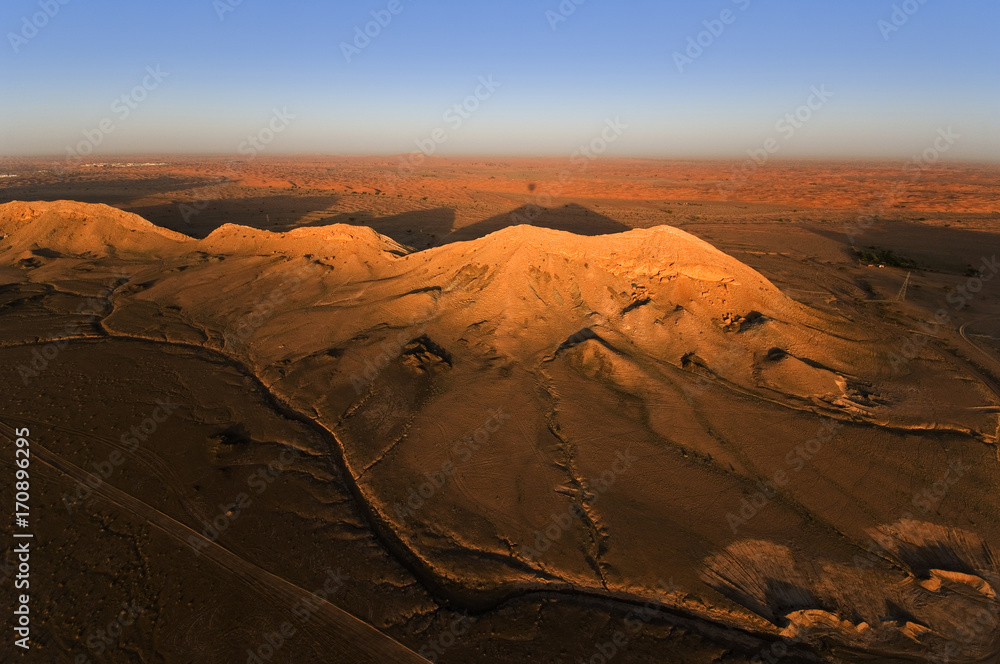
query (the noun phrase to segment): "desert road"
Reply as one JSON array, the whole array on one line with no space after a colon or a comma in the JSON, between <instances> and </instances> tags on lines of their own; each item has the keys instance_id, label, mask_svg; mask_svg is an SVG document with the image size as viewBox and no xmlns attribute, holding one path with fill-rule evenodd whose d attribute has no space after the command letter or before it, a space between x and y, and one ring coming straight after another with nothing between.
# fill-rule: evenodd
<instances>
[{"instance_id":1,"label":"desert road","mask_svg":"<svg viewBox=\"0 0 1000 664\"><path fill-rule=\"evenodd\" d=\"M968 336L968 328L972 325L991 320L998 320L995 318L986 318L967 322L962 324L959 329L959 333L966 342L967 342L979 352L991 360L992 362L997 363L997 360L994 356L983 349Z\"/></svg>"}]
</instances>

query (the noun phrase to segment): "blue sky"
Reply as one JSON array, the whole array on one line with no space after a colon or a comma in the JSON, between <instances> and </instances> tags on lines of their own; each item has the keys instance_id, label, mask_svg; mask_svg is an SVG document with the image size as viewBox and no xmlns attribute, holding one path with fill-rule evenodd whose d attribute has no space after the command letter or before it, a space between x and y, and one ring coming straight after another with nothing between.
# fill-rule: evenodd
<instances>
[{"instance_id":1,"label":"blue sky","mask_svg":"<svg viewBox=\"0 0 1000 664\"><path fill-rule=\"evenodd\" d=\"M269 153L395 154L413 151L439 127L447 138L435 148L442 154L568 155L600 134L607 120L617 118L628 127L606 152L613 156L672 157L732 157L776 140L782 157L907 157L932 145L939 129L949 127L960 136L947 158L1000 160L1000 4L994 0L674 0L647 1L574 0L399 0L390 14L390 0L331 2L307 0L6 0L0 7L0 119L0 154L61 154L106 123L96 153L185 152L238 153L240 144L269 125L277 109L295 117L265 147ZM342 46L373 20L372 11L392 19L365 46L345 57ZM477 92L481 95L458 122L445 112ZM800 108L823 85L832 96L808 111ZM792 136L776 127L781 118L799 112ZM489 94L479 85L480 76L500 84ZM678 59L700 35L703 46ZM160 81L149 78L147 67L167 74ZM122 94L132 107L124 118ZM131 92L145 80L149 89Z\"/></svg>"}]
</instances>

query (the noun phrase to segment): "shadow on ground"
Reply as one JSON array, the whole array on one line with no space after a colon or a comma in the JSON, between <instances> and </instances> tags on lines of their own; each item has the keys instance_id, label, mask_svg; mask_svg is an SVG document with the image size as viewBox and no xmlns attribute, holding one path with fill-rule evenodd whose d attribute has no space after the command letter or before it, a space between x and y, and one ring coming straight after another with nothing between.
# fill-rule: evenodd
<instances>
[{"instance_id":1,"label":"shadow on ground","mask_svg":"<svg viewBox=\"0 0 1000 664\"><path fill-rule=\"evenodd\" d=\"M992 258L1000 253L1000 238L994 234L954 227L935 226L888 220L876 220L865 226L851 225L845 227L811 228L812 233L842 244L844 257L851 261L857 261L857 256L854 247L860 250L885 249L902 259L914 261L919 269L961 275L968 274L983 267L984 263L992 265Z\"/></svg>"},{"instance_id":2,"label":"shadow on ground","mask_svg":"<svg viewBox=\"0 0 1000 664\"><path fill-rule=\"evenodd\" d=\"M322 226L340 223L367 226L401 244L418 250L422 250L438 245L453 229L456 216L455 209L442 207L428 210L419 210L383 217L376 217L366 212L357 212L345 213L319 219L300 226Z\"/></svg>"},{"instance_id":3,"label":"shadow on ground","mask_svg":"<svg viewBox=\"0 0 1000 664\"><path fill-rule=\"evenodd\" d=\"M529 205L523 206L510 212L483 220L456 230L444 238L441 244L477 239L507 227L525 224L545 228L570 232L578 235L591 236L604 235L624 232L632 229L615 220L577 204L568 204L557 208L545 208Z\"/></svg>"},{"instance_id":4,"label":"shadow on ground","mask_svg":"<svg viewBox=\"0 0 1000 664\"><path fill-rule=\"evenodd\" d=\"M118 206L125 210L139 215L156 225L197 238L203 238L222 225L229 223L275 232L284 232L300 226L325 225L327 224L302 223L303 218L308 219L335 204L339 198L333 195L311 196L285 195L270 196L217 198L212 200L196 201L185 200L140 207Z\"/></svg>"},{"instance_id":5,"label":"shadow on ground","mask_svg":"<svg viewBox=\"0 0 1000 664\"><path fill-rule=\"evenodd\" d=\"M82 175L71 175L65 179L55 182L20 184L13 186L0 186L0 204L17 200L26 201L46 201L69 200L87 203L101 203L118 207L122 207L130 202L145 196L157 195L206 186L215 181L208 178L182 178L169 176L143 179L102 180Z\"/></svg>"}]
</instances>

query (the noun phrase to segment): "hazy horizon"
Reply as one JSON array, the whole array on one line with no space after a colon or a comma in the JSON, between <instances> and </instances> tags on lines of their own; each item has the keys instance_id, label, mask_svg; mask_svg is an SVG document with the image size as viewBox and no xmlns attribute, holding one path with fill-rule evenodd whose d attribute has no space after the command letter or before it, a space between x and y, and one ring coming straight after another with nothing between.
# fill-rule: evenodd
<instances>
[{"instance_id":1,"label":"hazy horizon","mask_svg":"<svg viewBox=\"0 0 1000 664\"><path fill-rule=\"evenodd\" d=\"M621 4L548 0L511 2L500 6L470 6L450 1L430 6L405 0L385 0L332 7L313 1L287 6L231 0L183 0L173 3L105 3L95 12L69 0L17 0L0 7L6 45L0 49L8 94L0 102L0 154L7 156L83 156L152 154L393 156L421 151L449 157L567 157L586 146L596 146L602 156L665 159L733 159L770 147L770 158L906 160L938 145L938 157L950 161L1000 161L1000 48L991 35L1000 7L982 2L938 3L917 0L766 5L755 0L722 0L698 4L636 2ZM956 137L941 151L940 131Z\"/></svg>"},{"instance_id":2,"label":"hazy horizon","mask_svg":"<svg viewBox=\"0 0 1000 664\"><path fill-rule=\"evenodd\" d=\"M422 154L418 151L394 153L283 152L277 150L251 158L219 152L167 151L123 151L94 153L80 163L99 163L109 160L135 159L142 158L198 159L246 161L272 158L276 160L302 158L357 159L388 160ZM898 162L900 165L918 155L874 156L787 155L770 157L767 163L870 164L886 164ZM681 162L729 162L751 160L747 154L673 155L655 156L620 154L600 156L601 160ZM498 153L436 154L431 158L460 161L475 161L489 159L556 161L566 159L569 155L562 153ZM1000 158L968 158L956 157L945 154L936 163L947 165L1000 165ZM18 154L0 154L0 159L13 160L59 160L65 154L51 153L22 153Z\"/></svg>"}]
</instances>

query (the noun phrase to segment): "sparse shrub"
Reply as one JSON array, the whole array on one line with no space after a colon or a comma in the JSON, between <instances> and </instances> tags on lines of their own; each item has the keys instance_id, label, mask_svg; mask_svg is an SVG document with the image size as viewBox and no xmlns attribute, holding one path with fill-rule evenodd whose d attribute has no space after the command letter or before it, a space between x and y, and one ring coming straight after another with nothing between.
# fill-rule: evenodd
<instances>
[{"instance_id":1,"label":"sparse shrub","mask_svg":"<svg viewBox=\"0 0 1000 664\"><path fill-rule=\"evenodd\" d=\"M893 267L913 269L917 267L916 263L910 259L902 256L896 255L892 250L888 249L872 246L865 250L858 250L857 253L859 260L864 263L877 264L883 264L887 266Z\"/></svg>"}]
</instances>

